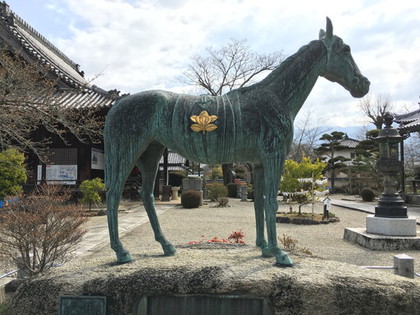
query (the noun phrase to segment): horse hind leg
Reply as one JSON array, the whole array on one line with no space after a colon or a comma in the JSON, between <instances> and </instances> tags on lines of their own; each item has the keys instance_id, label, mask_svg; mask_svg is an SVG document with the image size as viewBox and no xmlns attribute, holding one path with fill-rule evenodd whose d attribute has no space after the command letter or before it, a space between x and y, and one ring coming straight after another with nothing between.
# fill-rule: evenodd
<instances>
[{"instance_id":1,"label":"horse hind leg","mask_svg":"<svg viewBox=\"0 0 420 315\"><path fill-rule=\"evenodd\" d=\"M125 182L132 167L129 163L124 163L124 159L118 154L119 150L112 150L107 150L108 154L105 164L105 180L107 188L106 198L107 206L107 216L111 247L115 251L117 258L117 263L126 263L131 261L132 259L128 251L124 249L119 238L118 223L118 208L122 192ZM136 161L136 157L132 157L132 161Z\"/></svg>"},{"instance_id":2,"label":"horse hind leg","mask_svg":"<svg viewBox=\"0 0 420 315\"><path fill-rule=\"evenodd\" d=\"M118 223L118 207L120 200L120 195L123 189L119 187L121 185L113 185L107 192L107 215L109 231L111 247L115 252L117 257L117 263L126 263L131 261L132 259L129 253L123 246L119 238Z\"/></svg>"},{"instance_id":3,"label":"horse hind leg","mask_svg":"<svg viewBox=\"0 0 420 315\"><path fill-rule=\"evenodd\" d=\"M142 175L142 186L141 197L155 236L155 240L161 244L165 256L171 256L176 254L176 250L172 244L166 239L161 230L154 204L154 195L153 195L155 179L158 170L160 158L161 158L165 147L155 141L148 146L148 148L141 156L138 161L138 166Z\"/></svg>"}]
</instances>

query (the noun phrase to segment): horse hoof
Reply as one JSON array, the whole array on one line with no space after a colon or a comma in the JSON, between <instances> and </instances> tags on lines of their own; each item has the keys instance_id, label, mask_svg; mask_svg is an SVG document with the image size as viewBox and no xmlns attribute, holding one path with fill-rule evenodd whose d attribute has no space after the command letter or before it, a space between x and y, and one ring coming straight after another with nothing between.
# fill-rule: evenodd
<instances>
[{"instance_id":1,"label":"horse hoof","mask_svg":"<svg viewBox=\"0 0 420 315\"><path fill-rule=\"evenodd\" d=\"M121 254L117 255L117 263L120 264L124 264L132 261L131 255L126 251Z\"/></svg>"},{"instance_id":2,"label":"horse hoof","mask_svg":"<svg viewBox=\"0 0 420 315\"><path fill-rule=\"evenodd\" d=\"M285 268L286 267L293 267L293 261L288 255L284 254L277 258L276 259L276 266Z\"/></svg>"},{"instance_id":3,"label":"horse hoof","mask_svg":"<svg viewBox=\"0 0 420 315\"><path fill-rule=\"evenodd\" d=\"M176 250L174 246L172 244L168 244L164 246L163 245L164 255L165 256L174 256L176 254Z\"/></svg>"}]
</instances>

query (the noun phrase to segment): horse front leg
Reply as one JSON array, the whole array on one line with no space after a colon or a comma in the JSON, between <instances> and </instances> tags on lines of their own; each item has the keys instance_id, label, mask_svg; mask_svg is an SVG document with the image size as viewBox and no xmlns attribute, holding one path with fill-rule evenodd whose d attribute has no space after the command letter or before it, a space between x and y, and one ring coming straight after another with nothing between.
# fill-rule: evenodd
<instances>
[{"instance_id":1,"label":"horse front leg","mask_svg":"<svg viewBox=\"0 0 420 315\"><path fill-rule=\"evenodd\" d=\"M256 225L256 246L260 247L263 252L263 256L271 256L267 251L267 241L265 240L264 229L264 177L263 170L262 166L254 166L254 192L255 190L254 199L254 205Z\"/></svg>"},{"instance_id":2,"label":"horse front leg","mask_svg":"<svg viewBox=\"0 0 420 315\"><path fill-rule=\"evenodd\" d=\"M276 221L276 215L278 208L278 202L277 197L279 184L284 161L284 159L270 159L263 164L264 170L264 206L266 222L268 245L267 251L276 257L276 265L282 267L293 267L293 260L282 250L279 248L277 240Z\"/></svg>"}]
</instances>

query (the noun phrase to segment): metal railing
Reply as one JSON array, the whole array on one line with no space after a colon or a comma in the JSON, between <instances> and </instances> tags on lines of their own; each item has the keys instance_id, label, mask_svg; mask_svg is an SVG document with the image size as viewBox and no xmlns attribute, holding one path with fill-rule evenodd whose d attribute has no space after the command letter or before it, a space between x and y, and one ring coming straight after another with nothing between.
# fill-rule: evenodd
<instances>
[{"instance_id":1,"label":"metal railing","mask_svg":"<svg viewBox=\"0 0 420 315\"><path fill-rule=\"evenodd\" d=\"M18 269L11 271L2 275L0 275L0 279L2 279L6 277L10 276L18 272L20 270Z\"/></svg>"}]
</instances>

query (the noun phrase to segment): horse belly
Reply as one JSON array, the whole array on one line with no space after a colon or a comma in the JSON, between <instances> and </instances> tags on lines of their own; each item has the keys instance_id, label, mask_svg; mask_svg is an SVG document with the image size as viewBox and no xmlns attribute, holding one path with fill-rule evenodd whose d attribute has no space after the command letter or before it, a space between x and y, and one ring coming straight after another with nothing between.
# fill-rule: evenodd
<instances>
[{"instance_id":1,"label":"horse belly","mask_svg":"<svg viewBox=\"0 0 420 315\"><path fill-rule=\"evenodd\" d=\"M212 139L215 137L208 137L201 134L197 134L190 137L181 136L175 138L171 141L164 143L165 146L189 160L212 165L231 162L237 158L236 151L231 141L222 141L219 139Z\"/></svg>"}]
</instances>

